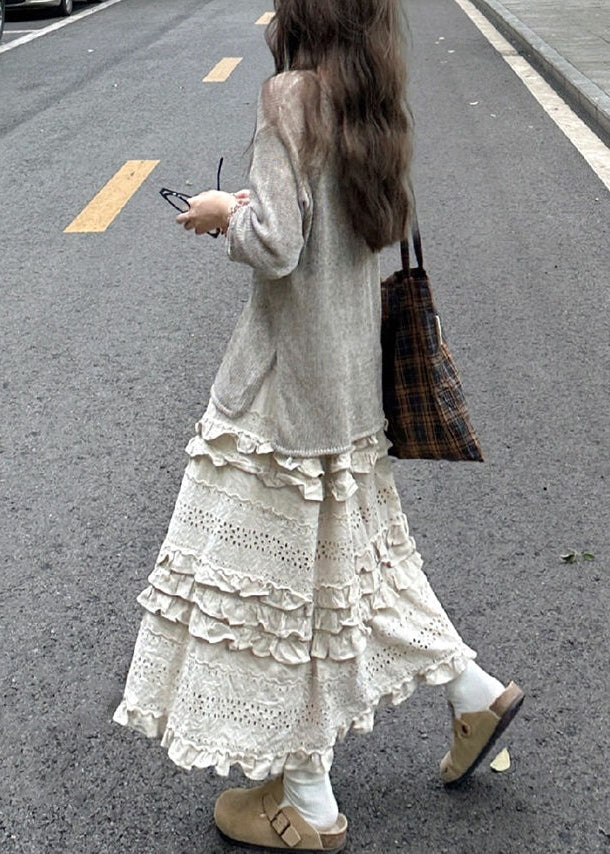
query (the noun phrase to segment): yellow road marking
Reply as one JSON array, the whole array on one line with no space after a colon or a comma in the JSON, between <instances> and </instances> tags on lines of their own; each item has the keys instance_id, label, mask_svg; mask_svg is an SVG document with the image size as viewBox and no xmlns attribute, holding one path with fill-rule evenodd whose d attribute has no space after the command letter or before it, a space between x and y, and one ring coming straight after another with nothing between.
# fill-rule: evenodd
<instances>
[{"instance_id":1,"label":"yellow road marking","mask_svg":"<svg viewBox=\"0 0 610 854\"><path fill-rule=\"evenodd\" d=\"M243 57L225 57L204 77L202 82L225 82L242 60Z\"/></svg>"},{"instance_id":2,"label":"yellow road marking","mask_svg":"<svg viewBox=\"0 0 610 854\"><path fill-rule=\"evenodd\" d=\"M265 12L256 22L257 25L267 25L271 22L274 17L275 13L273 12Z\"/></svg>"},{"instance_id":3,"label":"yellow road marking","mask_svg":"<svg viewBox=\"0 0 610 854\"><path fill-rule=\"evenodd\" d=\"M159 160L132 160L127 162L121 168L64 231L64 233L100 233L106 230L158 164Z\"/></svg>"}]
</instances>

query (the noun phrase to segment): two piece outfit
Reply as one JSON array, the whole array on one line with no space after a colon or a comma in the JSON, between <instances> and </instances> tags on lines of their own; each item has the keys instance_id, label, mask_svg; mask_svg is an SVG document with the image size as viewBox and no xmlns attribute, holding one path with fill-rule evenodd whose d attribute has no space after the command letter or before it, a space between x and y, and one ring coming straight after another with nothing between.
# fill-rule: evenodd
<instances>
[{"instance_id":1,"label":"two piece outfit","mask_svg":"<svg viewBox=\"0 0 610 854\"><path fill-rule=\"evenodd\" d=\"M212 388L210 402L186 450L189 460L169 528L147 588L137 597L144 611L124 694L113 720L159 739L173 761L185 769L211 766L224 776L235 763L254 781L292 769L329 770L335 743L350 731L369 732L379 702L401 703L421 681L436 685L456 678L476 654L462 641L427 582L394 482L384 430L381 383L379 259L348 224L333 164L307 176L301 170L299 153L303 129L299 72L287 72L271 79L259 104L250 178L250 202L233 213L227 235L229 257L254 269L251 297L241 315Z\"/></svg>"}]
</instances>

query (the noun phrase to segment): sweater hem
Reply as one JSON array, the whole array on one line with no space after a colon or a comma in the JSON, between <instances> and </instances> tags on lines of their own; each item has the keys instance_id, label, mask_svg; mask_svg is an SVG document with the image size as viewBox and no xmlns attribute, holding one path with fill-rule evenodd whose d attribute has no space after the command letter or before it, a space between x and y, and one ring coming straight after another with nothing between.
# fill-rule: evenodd
<instances>
[{"instance_id":1,"label":"sweater hem","mask_svg":"<svg viewBox=\"0 0 610 854\"><path fill-rule=\"evenodd\" d=\"M270 445L274 451L288 456L303 457L315 457L342 454L352 450L354 443L374 435L387 428L387 420L384 415L380 420L376 421L371 428L356 432L346 444L333 446L325 448L301 449L289 448L282 445L273 438L267 435L263 437L266 444ZM219 400L212 385L210 397L215 407L226 417L231 420L237 420L247 411L248 407L236 412L229 409Z\"/></svg>"}]
</instances>

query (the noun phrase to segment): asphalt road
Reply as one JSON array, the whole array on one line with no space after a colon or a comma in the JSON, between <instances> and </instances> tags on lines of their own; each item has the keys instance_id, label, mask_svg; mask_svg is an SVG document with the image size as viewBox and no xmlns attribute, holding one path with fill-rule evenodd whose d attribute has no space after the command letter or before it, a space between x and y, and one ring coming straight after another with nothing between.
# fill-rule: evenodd
<instances>
[{"instance_id":1,"label":"asphalt road","mask_svg":"<svg viewBox=\"0 0 610 854\"><path fill-rule=\"evenodd\" d=\"M212 826L212 803L226 782L207 772L184 773L173 766L158 745L110 723L127 670L140 615L135 596L144 587L171 513L186 459L183 452L248 289L248 271L225 260L222 243L184 233L157 192L161 184L185 190L212 185L219 156L225 156L224 186L234 190L244 185L258 86L272 68L256 18L271 7L265 0L128 0L0 56L0 342L1 678L0 849L4 852L179 854L228 852ZM396 478L433 586L485 667L527 689L527 705L500 745L509 747L514 765L502 776L485 767L460 790L449 793L438 783L435 769L451 737L443 693L425 688L400 709L380 711L371 737L350 737L337 751L333 784L351 823L350 853L593 852L610 850L608 736L610 500L609 385L609 195L590 168L452 0L408 0L413 43L411 97L417 125L416 187L428 265L488 460L484 465L397 462ZM125 162L133 158L161 161L108 230L100 234L65 234L63 230ZM202 78L224 56L244 57L227 83L203 85ZM596 560L567 565L559 557L567 548L594 553ZM396 264L396 252L384 253L385 270Z\"/></svg>"},{"instance_id":2,"label":"asphalt road","mask_svg":"<svg viewBox=\"0 0 610 854\"><path fill-rule=\"evenodd\" d=\"M64 20L57 8L53 6L49 7L43 6L28 6L18 8L8 7L6 11L5 29L2 39L1 45L9 43L28 33L41 30L58 21ZM88 2L75 1L74 6L74 15L85 10L95 3L95 0Z\"/></svg>"}]
</instances>

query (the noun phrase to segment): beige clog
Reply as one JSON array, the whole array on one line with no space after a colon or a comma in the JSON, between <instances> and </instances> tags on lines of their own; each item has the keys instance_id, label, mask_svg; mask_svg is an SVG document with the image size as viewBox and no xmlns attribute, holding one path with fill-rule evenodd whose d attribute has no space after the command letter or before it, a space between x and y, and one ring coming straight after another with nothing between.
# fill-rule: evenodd
<instances>
[{"instance_id":1,"label":"beige clog","mask_svg":"<svg viewBox=\"0 0 610 854\"><path fill-rule=\"evenodd\" d=\"M244 789L228 789L218 799L215 806L214 817L217 828L224 837L235 843L264 850L285 850L334 853L342 851L346 844L347 828L347 818L341 814L333 827L326 832L319 832L305 821L293 807L279 807L283 799L283 782L281 776L259 787Z\"/></svg>"},{"instance_id":2,"label":"beige clog","mask_svg":"<svg viewBox=\"0 0 610 854\"><path fill-rule=\"evenodd\" d=\"M512 720L518 711L524 699L524 692L512 681L505 690L487 710L474 713L464 713L462 717L454 719L454 742L451 749L442 760L440 766L441 778L445 784L452 785L461 781L471 774Z\"/></svg>"}]
</instances>

